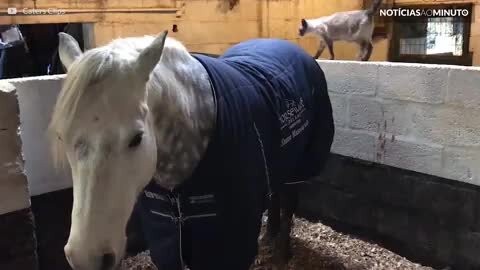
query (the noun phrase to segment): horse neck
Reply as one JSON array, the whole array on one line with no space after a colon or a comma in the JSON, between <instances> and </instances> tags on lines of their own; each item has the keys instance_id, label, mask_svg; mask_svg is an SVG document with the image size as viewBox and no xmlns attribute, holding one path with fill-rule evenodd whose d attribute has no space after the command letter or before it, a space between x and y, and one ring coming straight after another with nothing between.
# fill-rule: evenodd
<instances>
[{"instance_id":1,"label":"horse neck","mask_svg":"<svg viewBox=\"0 0 480 270\"><path fill-rule=\"evenodd\" d=\"M157 169L154 177L157 183L166 188L171 189L180 184L189 177L202 157L207 147L211 133L214 127L215 117L215 109L213 96L207 72L201 64L186 51L182 51L177 48L169 48L167 44L162 55L162 59L151 77L148 85L149 89L149 106L152 110L157 142Z\"/></svg>"}]
</instances>

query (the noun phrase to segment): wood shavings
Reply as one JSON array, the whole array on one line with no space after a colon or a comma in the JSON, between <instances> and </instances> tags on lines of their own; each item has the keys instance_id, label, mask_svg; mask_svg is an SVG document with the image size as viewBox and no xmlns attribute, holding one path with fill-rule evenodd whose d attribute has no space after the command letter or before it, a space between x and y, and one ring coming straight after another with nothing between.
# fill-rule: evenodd
<instances>
[{"instance_id":1,"label":"wood shavings","mask_svg":"<svg viewBox=\"0 0 480 270\"><path fill-rule=\"evenodd\" d=\"M422 266L412 262L378 245L366 242L351 236L334 231L333 229L320 223L312 223L305 220L297 218L294 223L294 227L292 233L292 246L293 256L286 270L434 270L433 268ZM134 270L157 270L151 261L148 252L144 252L134 257L128 258L122 263L123 269ZM259 254L250 270L270 270L274 269L271 263L271 252L269 248L261 245L259 249ZM261 231L264 232L265 223Z\"/></svg>"}]
</instances>

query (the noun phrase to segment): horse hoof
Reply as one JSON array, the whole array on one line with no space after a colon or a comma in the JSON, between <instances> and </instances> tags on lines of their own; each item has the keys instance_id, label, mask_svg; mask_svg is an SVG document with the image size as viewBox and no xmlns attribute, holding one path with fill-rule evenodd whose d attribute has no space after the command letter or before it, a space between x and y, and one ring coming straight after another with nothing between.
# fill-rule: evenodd
<instances>
[{"instance_id":1,"label":"horse hoof","mask_svg":"<svg viewBox=\"0 0 480 270\"><path fill-rule=\"evenodd\" d=\"M275 261L273 263L272 270L287 270L288 268L288 261L284 261L282 260L281 262Z\"/></svg>"},{"instance_id":2,"label":"horse hoof","mask_svg":"<svg viewBox=\"0 0 480 270\"><path fill-rule=\"evenodd\" d=\"M274 250L272 259L273 263L278 270L286 270L289 262L291 259L292 258L291 251L287 250Z\"/></svg>"}]
</instances>

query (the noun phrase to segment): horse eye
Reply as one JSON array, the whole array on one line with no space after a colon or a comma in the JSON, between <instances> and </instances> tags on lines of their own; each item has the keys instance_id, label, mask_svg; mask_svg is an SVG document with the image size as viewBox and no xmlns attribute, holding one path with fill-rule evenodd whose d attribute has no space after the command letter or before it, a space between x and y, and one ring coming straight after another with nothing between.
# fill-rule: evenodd
<instances>
[{"instance_id":1,"label":"horse eye","mask_svg":"<svg viewBox=\"0 0 480 270\"><path fill-rule=\"evenodd\" d=\"M139 146L143 138L143 132L140 132L136 134L131 140L128 146L129 148L133 148Z\"/></svg>"}]
</instances>

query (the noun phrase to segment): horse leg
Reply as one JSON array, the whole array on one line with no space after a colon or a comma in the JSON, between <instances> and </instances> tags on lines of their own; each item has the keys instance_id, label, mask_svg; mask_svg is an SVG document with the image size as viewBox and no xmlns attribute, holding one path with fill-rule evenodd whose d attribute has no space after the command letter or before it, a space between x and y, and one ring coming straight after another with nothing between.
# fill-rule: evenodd
<instances>
[{"instance_id":1,"label":"horse leg","mask_svg":"<svg viewBox=\"0 0 480 270\"><path fill-rule=\"evenodd\" d=\"M274 242L273 255L273 260L275 265L280 269L284 269L287 265L292 255L290 243L290 235L292 227L293 221L293 215L297 207L298 201L298 188L295 186L289 186L288 188L284 188L280 193L280 227L279 232Z\"/></svg>"},{"instance_id":2,"label":"horse leg","mask_svg":"<svg viewBox=\"0 0 480 270\"><path fill-rule=\"evenodd\" d=\"M270 245L274 242L273 241L278 234L280 229L280 206L279 195L276 193L271 196L267 213L267 226L265 234L263 237L262 241L267 244Z\"/></svg>"}]
</instances>

